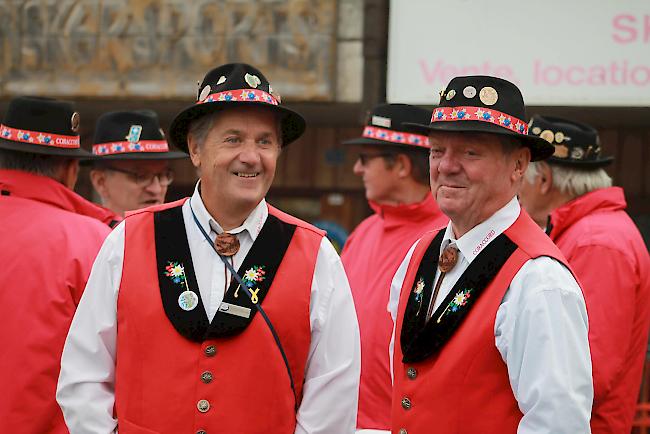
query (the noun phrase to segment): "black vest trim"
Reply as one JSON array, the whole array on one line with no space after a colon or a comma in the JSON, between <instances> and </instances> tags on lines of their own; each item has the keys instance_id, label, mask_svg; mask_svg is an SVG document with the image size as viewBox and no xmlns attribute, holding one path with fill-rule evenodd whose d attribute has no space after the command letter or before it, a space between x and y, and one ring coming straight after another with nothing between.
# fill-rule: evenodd
<instances>
[{"instance_id":1,"label":"black vest trim","mask_svg":"<svg viewBox=\"0 0 650 434\"><path fill-rule=\"evenodd\" d=\"M247 318L218 311L210 324L199 291L188 242L181 206L154 213L154 222L158 278L162 302L166 315L176 330L184 337L195 342L202 342L207 339L230 336L240 333L249 325L257 312L249 296L239 289L238 297L233 297L238 285L234 278L224 298L224 302L250 309L250 314ZM296 226L280 221L276 216L269 215L256 240L238 271L242 279L246 271L256 266L262 267L263 273L261 281L256 281L251 290L256 291L257 303L262 303L270 288L276 273L292 239ZM178 299L181 293L188 289L198 296L198 304L193 310L185 311L179 306ZM174 264L182 265L185 279L175 279L169 275L168 267ZM215 252L213 266L225 267Z\"/></svg>"},{"instance_id":2,"label":"black vest trim","mask_svg":"<svg viewBox=\"0 0 650 434\"><path fill-rule=\"evenodd\" d=\"M478 299L516 249L517 245L504 234L499 235L475 258L431 317L429 321L425 323L427 304L433 289L433 282L444 231L441 231L433 240L424 255L417 272L412 293L409 297L405 311L401 333L401 345L404 363L420 362L438 352L460 326ZM423 307L419 307L416 291L419 279L424 280Z\"/></svg>"}]
</instances>

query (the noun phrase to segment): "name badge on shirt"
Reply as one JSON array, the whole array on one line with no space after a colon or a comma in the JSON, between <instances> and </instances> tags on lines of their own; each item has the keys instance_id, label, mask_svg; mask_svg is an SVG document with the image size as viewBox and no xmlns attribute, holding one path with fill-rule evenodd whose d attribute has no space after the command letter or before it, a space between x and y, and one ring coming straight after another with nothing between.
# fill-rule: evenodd
<instances>
[{"instance_id":1,"label":"name badge on shirt","mask_svg":"<svg viewBox=\"0 0 650 434\"><path fill-rule=\"evenodd\" d=\"M223 302L220 304L219 311L221 312L245 318L249 318L250 316L251 309L240 306L233 304Z\"/></svg>"}]
</instances>

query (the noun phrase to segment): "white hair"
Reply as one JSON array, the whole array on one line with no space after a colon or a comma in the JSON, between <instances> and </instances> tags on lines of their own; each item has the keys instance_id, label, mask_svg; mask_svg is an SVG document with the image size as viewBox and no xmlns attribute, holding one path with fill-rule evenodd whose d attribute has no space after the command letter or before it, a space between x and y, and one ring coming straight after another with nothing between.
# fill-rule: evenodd
<instances>
[{"instance_id":1,"label":"white hair","mask_svg":"<svg viewBox=\"0 0 650 434\"><path fill-rule=\"evenodd\" d=\"M540 164L546 164L551 168L553 187L564 193L573 197L577 197L598 189L612 187L612 179L603 168L578 168L546 163L548 162L531 162L525 174L526 181L532 184L540 173Z\"/></svg>"}]
</instances>

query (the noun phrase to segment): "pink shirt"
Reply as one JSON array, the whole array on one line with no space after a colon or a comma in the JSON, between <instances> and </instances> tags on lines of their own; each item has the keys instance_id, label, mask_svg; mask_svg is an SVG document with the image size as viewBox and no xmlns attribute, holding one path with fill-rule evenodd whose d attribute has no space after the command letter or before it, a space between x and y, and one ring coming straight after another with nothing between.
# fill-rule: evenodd
<instances>
[{"instance_id":1,"label":"pink shirt","mask_svg":"<svg viewBox=\"0 0 650 434\"><path fill-rule=\"evenodd\" d=\"M0 432L56 434L68 432L55 397L61 354L68 329L83 290L95 256L111 228L99 220L112 218L110 212L89 202L53 179L20 171L0 170L0 224L2 284L0 294L0 315L2 322L0 329L0 340L3 344L0 352Z\"/></svg>"},{"instance_id":2,"label":"pink shirt","mask_svg":"<svg viewBox=\"0 0 650 434\"><path fill-rule=\"evenodd\" d=\"M617 186L593 191L568 202L554 211L551 216L552 229L550 236L567 258L583 288L589 319L589 339L593 364L594 398L591 424L592 434L630 433L641 381L644 360L648 343L648 332L650 324L650 259L647 249L637 228L625 211L626 205L623 190Z\"/></svg>"},{"instance_id":3,"label":"pink shirt","mask_svg":"<svg viewBox=\"0 0 650 434\"><path fill-rule=\"evenodd\" d=\"M341 255L344 267L350 283L358 318L361 338L361 375L357 427L361 429L390 429L391 395L392 390L388 349L393 329L393 322L387 310L391 281L398 267L411 246L424 232L444 227L449 220L440 210L432 195L428 195L424 201L415 204L392 206L369 203L376 213L360 223L347 240Z\"/></svg>"}]
</instances>

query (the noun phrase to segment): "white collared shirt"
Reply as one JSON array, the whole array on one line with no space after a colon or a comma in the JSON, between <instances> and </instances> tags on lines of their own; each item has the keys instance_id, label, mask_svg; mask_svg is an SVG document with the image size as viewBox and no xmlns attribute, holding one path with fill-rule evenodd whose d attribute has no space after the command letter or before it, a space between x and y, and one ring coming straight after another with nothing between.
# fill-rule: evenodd
<instances>
[{"instance_id":1,"label":"white collared shirt","mask_svg":"<svg viewBox=\"0 0 650 434\"><path fill-rule=\"evenodd\" d=\"M498 309L494 325L495 345L507 366L511 386L520 409L524 415L519 425L518 434L586 434L590 432L589 423L593 398L587 314L582 291L569 270L552 258L541 257L527 261L513 279ZM449 243L455 243L459 250L458 263L444 278L434 306L434 311L443 301L463 273L483 249L515 222L521 211L517 198L513 199L489 218L456 240L454 236L451 222L447 225L440 251ZM411 248L397 271L392 282L388 310L395 322L401 289L416 242ZM395 330L389 351L392 363ZM440 277L437 269L434 283Z\"/></svg>"},{"instance_id":2,"label":"white collared shirt","mask_svg":"<svg viewBox=\"0 0 650 434\"><path fill-rule=\"evenodd\" d=\"M297 416L296 434L355 433L360 369L360 347L358 326L351 292L340 258L327 238L323 238L318 253L311 290L310 311L311 339L305 374L302 400ZM117 422L113 417L117 328L116 310L124 255L124 223L120 223L107 238L96 259L84 293L73 320L64 348L57 392L57 398L71 434L106 434L115 432ZM226 277L223 264L195 224L190 209L190 204L187 200L182 208L187 237L199 289L207 313L211 319L223 299ZM240 251L234 256L235 270L241 264L269 215L266 202L262 201L249 216L241 227L229 232L236 233L240 243ZM191 203L194 212L206 231L212 219L202 202L200 195L195 188ZM212 221L217 232L222 229ZM213 230L210 237L217 237Z\"/></svg>"}]
</instances>

